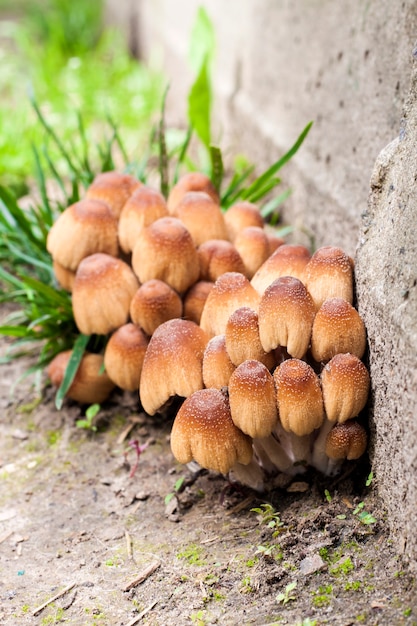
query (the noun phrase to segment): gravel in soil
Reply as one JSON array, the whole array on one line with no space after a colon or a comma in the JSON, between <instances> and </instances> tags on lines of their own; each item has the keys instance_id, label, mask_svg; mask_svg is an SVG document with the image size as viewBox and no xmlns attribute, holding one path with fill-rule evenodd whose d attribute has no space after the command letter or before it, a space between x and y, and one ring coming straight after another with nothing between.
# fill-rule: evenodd
<instances>
[{"instance_id":1,"label":"gravel in soil","mask_svg":"<svg viewBox=\"0 0 417 626\"><path fill-rule=\"evenodd\" d=\"M335 480L308 473L296 479L281 477L273 491L261 494L229 484L223 476L178 465L170 452L169 437L172 420L142 414L135 394L115 393L93 421L97 430L79 428L75 422L84 416L80 407L67 401L60 413L55 409L53 389L45 388L40 403L27 383L21 383L10 397L10 386L16 379L19 366L2 366L0 388L0 623L6 625L23 624L120 625L145 624L155 626L208 625L327 624L345 626L352 624L387 625L417 624L416 584L393 550L383 507L376 494L375 479L369 487L364 486L370 469L365 462L349 467ZM131 440L147 445L138 460Z\"/></svg>"}]
</instances>

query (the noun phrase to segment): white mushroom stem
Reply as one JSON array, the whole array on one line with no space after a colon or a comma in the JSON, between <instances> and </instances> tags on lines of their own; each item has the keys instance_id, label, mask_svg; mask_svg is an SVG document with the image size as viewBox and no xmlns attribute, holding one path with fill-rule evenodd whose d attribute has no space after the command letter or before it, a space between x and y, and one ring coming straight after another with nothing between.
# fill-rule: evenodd
<instances>
[{"instance_id":1,"label":"white mushroom stem","mask_svg":"<svg viewBox=\"0 0 417 626\"><path fill-rule=\"evenodd\" d=\"M256 491L261 492L265 491L264 481L265 477L262 469L256 460L253 458L249 464L245 465L237 463L232 467L229 473L229 477L231 481L235 481L243 485L247 486Z\"/></svg>"},{"instance_id":2,"label":"white mushroom stem","mask_svg":"<svg viewBox=\"0 0 417 626\"><path fill-rule=\"evenodd\" d=\"M328 463L327 468L325 472L322 472L327 476L332 477L337 475L340 471L342 466L345 459L334 459L328 458Z\"/></svg>"},{"instance_id":3,"label":"white mushroom stem","mask_svg":"<svg viewBox=\"0 0 417 626\"><path fill-rule=\"evenodd\" d=\"M306 465L310 464L311 456L311 450L312 438L311 434L299 436L292 432L288 434L292 452L293 461L295 464L302 463Z\"/></svg>"},{"instance_id":4,"label":"white mushroom stem","mask_svg":"<svg viewBox=\"0 0 417 626\"><path fill-rule=\"evenodd\" d=\"M332 429L335 423L327 419L325 419L314 442L311 460L311 465L323 474L327 475L329 462L329 458L326 454L325 449L327 436Z\"/></svg>"},{"instance_id":5,"label":"white mushroom stem","mask_svg":"<svg viewBox=\"0 0 417 626\"><path fill-rule=\"evenodd\" d=\"M264 466L265 470L271 473L276 472L277 470L284 473L293 474L293 462L279 441L272 435L265 438L258 438L253 440L253 445L255 453L258 457L262 466Z\"/></svg>"}]
</instances>

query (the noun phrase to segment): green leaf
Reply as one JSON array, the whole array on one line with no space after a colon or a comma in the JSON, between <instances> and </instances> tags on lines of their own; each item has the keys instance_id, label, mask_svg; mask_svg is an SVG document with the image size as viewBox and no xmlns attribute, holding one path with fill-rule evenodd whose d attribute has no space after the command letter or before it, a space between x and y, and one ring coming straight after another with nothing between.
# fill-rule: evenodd
<instances>
[{"instance_id":1,"label":"green leaf","mask_svg":"<svg viewBox=\"0 0 417 626\"><path fill-rule=\"evenodd\" d=\"M74 379L80 364L90 337L89 335L80 334L74 343L71 355L66 368L62 382L56 394L55 403L57 409L60 410L63 404L64 398Z\"/></svg>"},{"instance_id":2,"label":"green leaf","mask_svg":"<svg viewBox=\"0 0 417 626\"><path fill-rule=\"evenodd\" d=\"M224 170L222 155L220 148L215 146L210 146L211 172L211 179L214 185L218 192L220 192L220 189L223 178Z\"/></svg>"},{"instance_id":3,"label":"green leaf","mask_svg":"<svg viewBox=\"0 0 417 626\"><path fill-rule=\"evenodd\" d=\"M211 89L208 66L208 57L206 56L201 66L195 81L190 90L188 97L188 116L190 124L208 151L211 141L211 130L210 126L211 108Z\"/></svg>"},{"instance_id":4,"label":"green leaf","mask_svg":"<svg viewBox=\"0 0 417 626\"><path fill-rule=\"evenodd\" d=\"M197 12L194 24L191 33L190 38L189 61L196 74L206 58L210 60L213 56L215 47L215 37L213 25L209 17L204 8L200 6Z\"/></svg>"},{"instance_id":5,"label":"green leaf","mask_svg":"<svg viewBox=\"0 0 417 626\"><path fill-rule=\"evenodd\" d=\"M265 219L269 217L287 198L291 195L292 191L291 189L287 189L279 195L273 198L264 205L262 207L260 210L261 215Z\"/></svg>"},{"instance_id":6,"label":"green leaf","mask_svg":"<svg viewBox=\"0 0 417 626\"><path fill-rule=\"evenodd\" d=\"M167 93L168 95L169 86L167 86L163 97L161 109L161 113L158 136L159 156L160 189L163 196L167 198L169 190L168 158L165 135L165 108Z\"/></svg>"}]
</instances>

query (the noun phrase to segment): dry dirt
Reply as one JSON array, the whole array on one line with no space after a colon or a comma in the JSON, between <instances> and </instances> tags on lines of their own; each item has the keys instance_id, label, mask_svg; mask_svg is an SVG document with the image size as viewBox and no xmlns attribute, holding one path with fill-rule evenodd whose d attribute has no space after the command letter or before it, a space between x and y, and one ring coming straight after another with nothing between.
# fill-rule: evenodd
<instances>
[{"instance_id":1,"label":"dry dirt","mask_svg":"<svg viewBox=\"0 0 417 626\"><path fill-rule=\"evenodd\" d=\"M376 494L376 480L368 487L364 486L370 469L366 462L348 468L342 477L331 481L310 473L269 493L259 494L232 486L221 476L205 472L197 474L175 462L169 447L170 420L143 415L135 395L115 393L96 418L97 431L82 429L75 424L82 415L81 407L67 402L59 413L55 408L53 389L46 387L40 404L28 383L20 384L11 398L10 387L25 364L0 366L0 623L4 625L25 624L118 625L264 625L359 624L389 626L417 624L416 586L392 548L383 507ZM272 528L252 509L271 504L279 516L272 519ZM148 444L132 477L136 453L128 444L133 438ZM185 478L178 493L165 505L179 478ZM370 524L359 518L366 511L377 520Z\"/></svg>"}]
</instances>

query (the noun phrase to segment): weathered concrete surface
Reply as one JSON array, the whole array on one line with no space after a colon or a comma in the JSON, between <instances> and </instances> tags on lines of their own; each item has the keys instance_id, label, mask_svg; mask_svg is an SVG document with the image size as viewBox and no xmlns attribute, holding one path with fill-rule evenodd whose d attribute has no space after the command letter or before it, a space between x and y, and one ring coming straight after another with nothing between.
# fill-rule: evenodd
<instances>
[{"instance_id":1,"label":"weathered concrete surface","mask_svg":"<svg viewBox=\"0 0 417 626\"><path fill-rule=\"evenodd\" d=\"M379 155L372 177L368 209L363 217L363 229L357 252L357 281L359 309L366 322L369 345L369 359L372 382L372 398L373 460L380 492L388 508L391 527L399 549L409 559L411 567L417 572L417 314L417 100L417 63L416 59L409 97L399 137L389 144Z\"/></svg>"}]
</instances>

